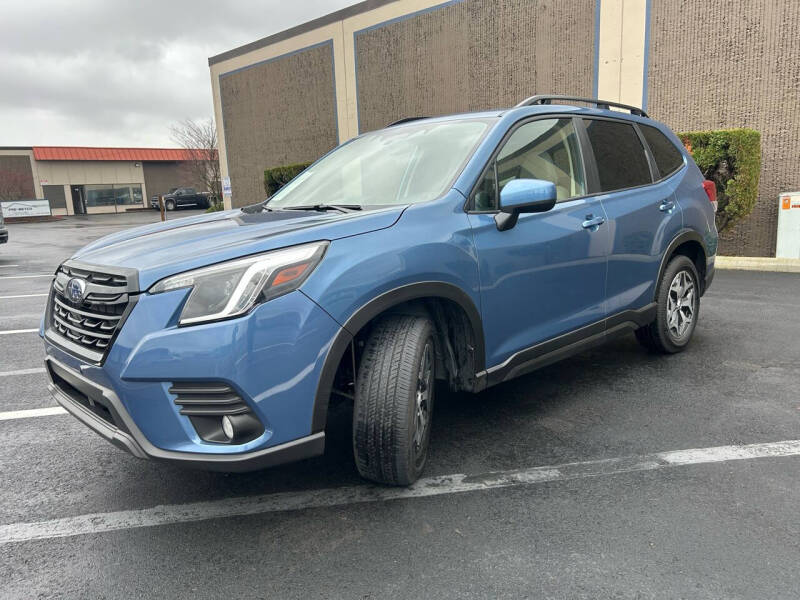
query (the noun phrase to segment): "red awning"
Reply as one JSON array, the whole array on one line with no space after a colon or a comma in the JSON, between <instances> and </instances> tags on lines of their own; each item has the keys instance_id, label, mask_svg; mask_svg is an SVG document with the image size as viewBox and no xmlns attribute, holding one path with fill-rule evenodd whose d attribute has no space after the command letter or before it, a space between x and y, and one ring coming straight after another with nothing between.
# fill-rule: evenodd
<instances>
[{"instance_id":1,"label":"red awning","mask_svg":"<svg viewBox=\"0 0 800 600\"><path fill-rule=\"evenodd\" d=\"M109 148L87 147L49 147L39 146L33 148L34 159L42 161L53 160L111 161L186 161L192 158L190 151L184 149L164 148Z\"/></svg>"}]
</instances>

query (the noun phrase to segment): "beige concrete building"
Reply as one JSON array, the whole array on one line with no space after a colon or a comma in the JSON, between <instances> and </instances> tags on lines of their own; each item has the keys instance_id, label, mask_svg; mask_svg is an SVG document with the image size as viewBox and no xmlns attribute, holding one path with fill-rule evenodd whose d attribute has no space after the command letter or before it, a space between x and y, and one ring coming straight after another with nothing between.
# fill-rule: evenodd
<instances>
[{"instance_id":1,"label":"beige concrete building","mask_svg":"<svg viewBox=\"0 0 800 600\"><path fill-rule=\"evenodd\" d=\"M241 206L263 199L263 169L313 160L343 141L403 117L507 107L534 93L555 93L597 97L645 107L652 116L679 131L718 128L751 127L762 133L763 163L759 203L751 216L723 237L722 252L746 255L775 255L778 192L800 188L800 177L794 164L800 153L800 121L795 113L800 103L800 45L793 42L800 20L800 3L781 0L731 0L723 9L713 0L487 0L369 0L209 59L223 179L229 176L232 194L225 197L227 206Z\"/></svg>"},{"instance_id":2,"label":"beige concrete building","mask_svg":"<svg viewBox=\"0 0 800 600\"><path fill-rule=\"evenodd\" d=\"M129 209L146 207L148 197L167 193L172 187L197 186L192 171L187 167L190 157L187 151L178 149L55 147L0 147L0 201L7 210L10 204L35 207L37 215L49 209L49 214L64 215L124 212Z\"/></svg>"}]
</instances>

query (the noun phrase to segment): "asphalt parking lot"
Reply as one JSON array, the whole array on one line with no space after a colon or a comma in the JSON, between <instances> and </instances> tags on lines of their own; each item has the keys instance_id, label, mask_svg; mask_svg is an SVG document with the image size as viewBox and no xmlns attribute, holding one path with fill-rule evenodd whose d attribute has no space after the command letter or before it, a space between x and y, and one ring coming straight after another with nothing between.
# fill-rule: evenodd
<instances>
[{"instance_id":1,"label":"asphalt parking lot","mask_svg":"<svg viewBox=\"0 0 800 600\"><path fill-rule=\"evenodd\" d=\"M800 274L720 271L703 302L694 341L686 353L666 358L647 354L629 337L479 394L439 395L426 479L410 490L371 487L360 480L352 464L348 406L333 408L323 457L266 471L237 475L188 471L138 460L121 452L55 407L46 390L38 328L51 273L72 251L103 234L159 218L156 212L10 225L11 240L0 253L0 598L135 598L387 598L798 598L800 587L800 287Z\"/></svg>"}]
</instances>

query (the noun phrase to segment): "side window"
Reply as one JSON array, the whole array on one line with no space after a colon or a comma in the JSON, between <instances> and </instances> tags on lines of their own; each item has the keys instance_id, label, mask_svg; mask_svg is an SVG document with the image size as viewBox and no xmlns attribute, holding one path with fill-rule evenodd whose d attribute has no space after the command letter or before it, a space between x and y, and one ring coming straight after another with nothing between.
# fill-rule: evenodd
<instances>
[{"instance_id":1,"label":"side window","mask_svg":"<svg viewBox=\"0 0 800 600\"><path fill-rule=\"evenodd\" d=\"M474 211L489 211L496 210L498 205L497 196L496 162L493 161L479 183L474 193Z\"/></svg>"},{"instance_id":2,"label":"side window","mask_svg":"<svg viewBox=\"0 0 800 600\"><path fill-rule=\"evenodd\" d=\"M683 155L667 137L660 131L657 128L640 124L639 127L652 153L659 171L660 177L665 177L675 171L683 165Z\"/></svg>"},{"instance_id":3,"label":"side window","mask_svg":"<svg viewBox=\"0 0 800 600\"><path fill-rule=\"evenodd\" d=\"M523 178L552 181L556 186L558 201L584 195L586 191L583 165L576 133L571 119L543 119L526 123L514 131L499 153L495 161L488 169L479 183L474 194L474 210L496 210L498 205L498 193L510 180Z\"/></svg>"},{"instance_id":4,"label":"side window","mask_svg":"<svg viewBox=\"0 0 800 600\"><path fill-rule=\"evenodd\" d=\"M588 137L594 153L598 171L601 191L606 192L648 184L652 182L652 178L645 152L640 140L633 126L623 122L594 119L585 119Z\"/></svg>"}]
</instances>

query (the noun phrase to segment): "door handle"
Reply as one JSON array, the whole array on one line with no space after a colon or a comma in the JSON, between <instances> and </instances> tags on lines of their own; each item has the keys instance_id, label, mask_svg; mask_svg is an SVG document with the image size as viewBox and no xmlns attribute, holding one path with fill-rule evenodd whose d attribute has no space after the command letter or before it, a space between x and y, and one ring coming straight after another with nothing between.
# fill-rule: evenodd
<instances>
[{"instance_id":1,"label":"door handle","mask_svg":"<svg viewBox=\"0 0 800 600\"><path fill-rule=\"evenodd\" d=\"M664 200L659 206L659 210L663 212L668 212L672 210L674 208L675 204L673 201L669 200Z\"/></svg>"},{"instance_id":2,"label":"door handle","mask_svg":"<svg viewBox=\"0 0 800 600\"><path fill-rule=\"evenodd\" d=\"M605 222L605 218L601 216L595 217L594 218L591 214L586 216L586 220L583 221L582 226L584 229L588 229L595 230L601 225Z\"/></svg>"}]
</instances>

